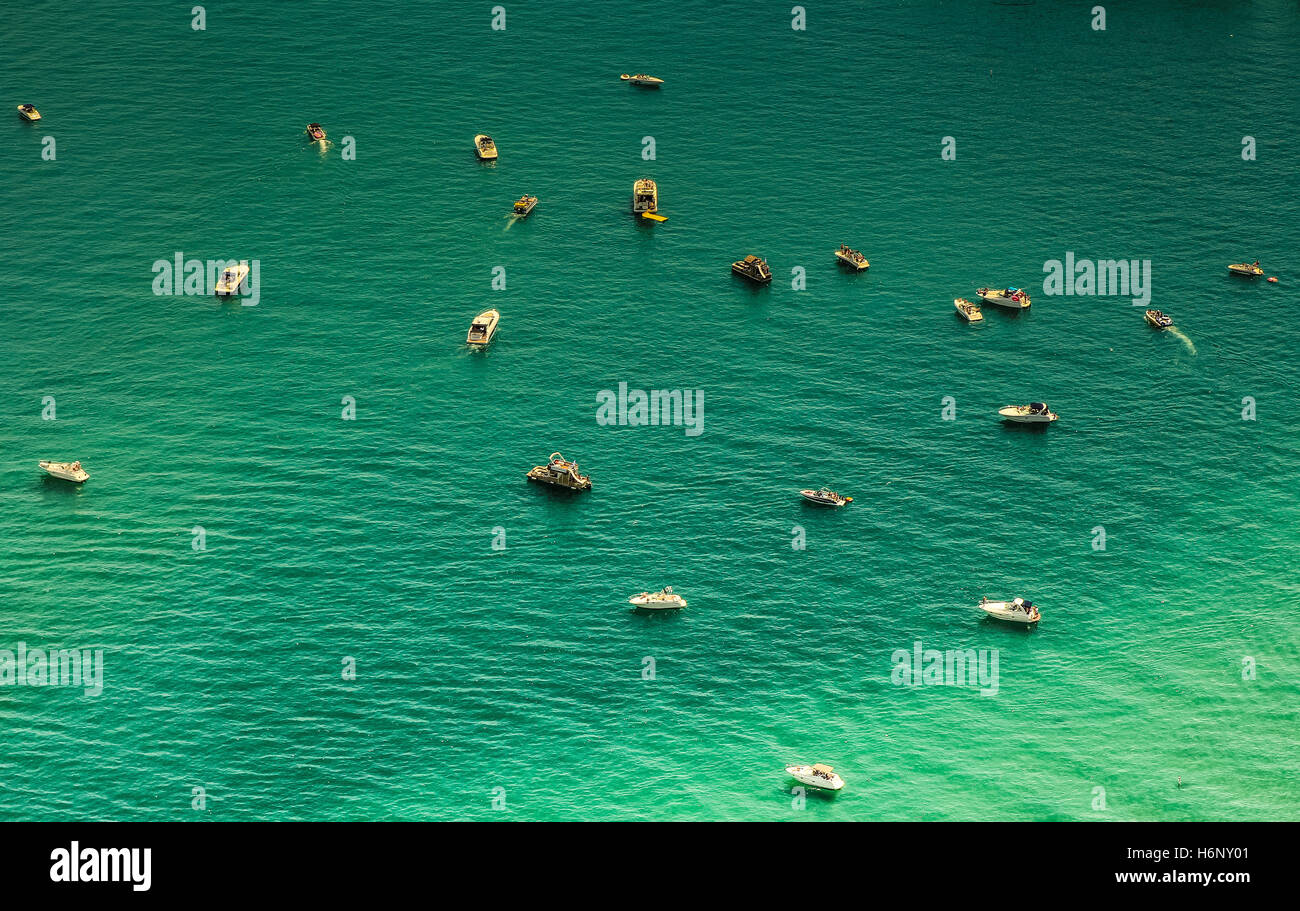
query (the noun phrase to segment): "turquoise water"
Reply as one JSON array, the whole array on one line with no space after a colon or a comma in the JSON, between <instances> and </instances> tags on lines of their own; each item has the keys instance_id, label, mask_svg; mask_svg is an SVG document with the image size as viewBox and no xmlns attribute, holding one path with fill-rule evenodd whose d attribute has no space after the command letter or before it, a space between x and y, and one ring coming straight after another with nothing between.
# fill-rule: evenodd
<instances>
[{"instance_id":1,"label":"turquoise water","mask_svg":"<svg viewBox=\"0 0 1300 911\"><path fill-rule=\"evenodd\" d=\"M7 102L33 101L46 119L3 126L0 252L10 267L4 309L0 443L0 648L103 648L105 690L0 686L0 818L49 819L1300 819L1296 745L1300 640L1296 323L1300 11L1282 1L1189 8L1177 3L1113 4L1104 33L1091 30L1087 3L809 4L807 31L792 31L786 5L731 13L708 3L587 5L507 2L507 30L492 31L490 4L222 3L195 32L185 4L43 4L23 11L25 39L0 61ZM1129 298L1045 296L1042 264L1070 252L1081 258L1152 260L1153 305L1173 314L1181 335L1149 331ZM152 293L153 262L189 257L260 261L258 306ZM596 393L619 386L704 391L704 429L598 426ZM892 685L892 652L924 648L999 650L999 688ZM1035 296L1031 311L961 324L950 302L984 284L1021 284ZM527 485L522 474L557 448L593 475L594 491L573 499ZM784 764L829 761L849 782L842 794L794 809ZM1020 593L1043 607L1037 631L990 625L973 606L980 597ZM997 407L1042 398L1063 416L1046 433L1003 428ZM671 617L629 613L626 597L670 583L691 602ZM626 211L633 179L656 178L666 224L636 223ZM464 349L469 319L490 305L502 311L501 333L486 354ZM93 478L80 489L43 479L38 458L81 458ZM728 273L746 252L767 256L776 280L756 290ZM803 506L796 490L826 483L855 498L838 512ZM848 276L830 256L842 241L865 250L871 271ZM1229 277L1226 263L1259 258L1278 285ZM669 80L660 92L629 88L616 75L644 69ZM495 136L502 158L485 167L470 152L475 132ZM322 154L300 132L314 119L339 143ZM506 215L523 191L542 199L526 222ZM1257 138L1258 160L1241 160L1244 135Z\"/></svg>"}]
</instances>

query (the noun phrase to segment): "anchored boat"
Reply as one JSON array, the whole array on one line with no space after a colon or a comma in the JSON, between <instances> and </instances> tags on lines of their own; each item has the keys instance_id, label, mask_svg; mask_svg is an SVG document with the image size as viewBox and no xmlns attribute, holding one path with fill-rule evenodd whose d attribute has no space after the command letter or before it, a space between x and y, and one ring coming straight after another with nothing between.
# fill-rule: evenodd
<instances>
[{"instance_id":1,"label":"anchored boat","mask_svg":"<svg viewBox=\"0 0 1300 911\"><path fill-rule=\"evenodd\" d=\"M534 209L538 202L537 196L525 195L514 203L513 210L516 215L527 216Z\"/></svg>"},{"instance_id":2,"label":"anchored boat","mask_svg":"<svg viewBox=\"0 0 1300 911\"><path fill-rule=\"evenodd\" d=\"M816 490L806 489L799 491L804 499L815 504L836 507L840 507L852 501L852 497L844 497L828 488L824 487Z\"/></svg>"},{"instance_id":3,"label":"anchored boat","mask_svg":"<svg viewBox=\"0 0 1300 911\"><path fill-rule=\"evenodd\" d=\"M865 255L859 251L842 244L839 249L835 252L835 256L840 263L860 271L869 268L869 263Z\"/></svg>"},{"instance_id":4,"label":"anchored boat","mask_svg":"<svg viewBox=\"0 0 1300 911\"><path fill-rule=\"evenodd\" d=\"M249 266L245 263L241 262L226 268L217 282L214 290L216 295L220 297L230 297L238 291L239 287L249 272Z\"/></svg>"},{"instance_id":5,"label":"anchored boat","mask_svg":"<svg viewBox=\"0 0 1300 911\"><path fill-rule=\"evenodd\" d=\"M307 126L306 131L313 142L322 141L326 139L326 134L319 123L312 123Z\"/></svg>"},{"instance_id":6,"label":"anchored boat","mask_svg":"<svg viewBox=\"0 0 1300 911\"><path fill-rule=\"evenodd\" d=\"M819 789L837 791L844 787L844 782L840 776L835 773L832 766L821 764L812 765L794 765L786 767L786 771L797 781L805 785Z\"/></svg>"},{"instance_id":7,"label":"anchored boat","mask_svg":"<svg viewBox=\"0 0 1300 911\"><path fill-rule=\"evenodd\" d=\"M484 134L478 134L474 138L476 156L481 160L496 160L498 157L498 151L493 139L489 136Z\"/></svg>"},{"instance_id":8,"label":"anchored boat","mask_svg":"<svg viewBox=\"0 0 1300 911\"><path fill-rule=\"evenodd\" d=\"M88 473L83 469L79 460L71 463L47 460L42 460L37 463L39 467L53 477L78 483L86 481L89 477Z\"/></svg>"},{"instance_id":9,"label":"anchored boat","mask_svg":"<svg viewBox=\"0 0 1300 911\"><path fill-rule=\"evenodd\" d=\"M988 616L1001 620L1028 625L1036 623L1041 619L1041 615L1037 607L1033 603L1017 597L1009 601L991 600L986 597L981 599L979 606Z\"/></svg>"},{"instance_id":10,"label":"anchored boat","mask_svg":"<svg viewBox=\"0 0 1300 911\"><path fill-rule=\"evenodd\" d=\"M977 290L977 295L985 302L998 306L1013 309L1024 309L1030 307L1031 303L1029 295L1022 290L1017 288L996 289L982 288Z\"/></svg>"},{"instance_id":11,"label":"anchored boat","mask_svg":"<svg viewBox=\"0 0 1300 911\"><path fill-rule=\"evenodd\" d=\"M664 80L647 74L641 73L629 75L625 73L620 75L620 79L633 85L647 87L652 87L656 88L664 84Z\"/></svg>"},{"instance_id":12,"label":"anchored boat","mask_svg":"<svg viewBox=\"0 0 1300 911\"><path fill-rule=\"evenodd\" d=\"M1228 269L1231 273L1245 276L1254 277L1262 276L1264 271L1257 260L1251 264L1246 264L1242 263L1229 265Z\"/></svg>"},{"instance_id":13,"label":"anchored boat","mask_svg":"<svg viewBox=\"0 0 1300 911\"><path fill-rule=\"evenodd\" d=\"M983 321L984 317L978 305L964 298L956 298L953 303L958 314L968 322L976 322Z\"/></svg>"},{"instance_id":14,"label":"anchored boat","mask_svg":"<svg viewBox=\"0 0 1300 911\"><path fill-rule=\"evenodd\" d=\"M672 587L668 586L658 592L643 592L628 599L629 603L643 609L650 610L672 610L687 607L687 601L673 592Z\"/></svg>"},{"instance_id":15,"label":"anchored boat","mask_svg":"<svg viewBox=\"0 0 1300 911\"><path fill-rule=\"evenodd\" d=\"M999 415L1005 420L1017 423L1050 423L1058 420L1059 415L1051 411L1045 403L1038 402L1025 405L1010 405L999 409Z\"/></svg>"},{"instance_id":16,"label":"anchored boat","mask_svg":"<svg viewBox=\"0 0 1300 911\"><path fill-rule=\"evenodd\" d=\"M592 485L589 476L580 474L577 463L563 459L559 452L555 452L550 455L548 464L544 466L536 466L527 473L527 478L544 484L575 490L590 490Z\"/></svg>"},{"instance_id":17,"label":"anchored boat","mask_svg":"<svg viewBox=\"0 0 1300 911\"><path fill-rule=\"evenodd\" d=\"M752 281L762 284L769 283L772 279L772 274L770 268L764 259L753 255L748 255L742 260L733 262L732 267L733 272Z\"/></svg>"},{"instance_id":18,"label":"anchored boat","mask_svg":"<svg viewBox=\"0 0 1300 911\"><path fill-rule=\"evenodd\" d=\"M467 345L479 347L486 347L494 336L498 326L500 315L496 309L490 309L481 313L474 318L467 336Z\"/></svg>"},{"instance_id":19,"label":"anchored boat","mask_svg":"<svg viewBox=\"0 0 1300 911\"><path fill-rule=\"evenodd\" d=\"M657 213L658 209L657 190L657 184L653 179L643 178L634 182L632 198L632 209L635 214Z\"/></svg>"},{"instance_id":20,"label":"anchored boat","mask_svg":"<svg viewBox=\"0 0 1300 911\"><path fill-rule=\"evenodd\" d=\"M29 104L21 104L16 107L19 114L25 121L34 122L41 120L41 115L33 105Z\"/></svg>"},{"instance_id":21,"label":"anchored boat","mask_svg":"<svg viewBox=\"0 0 1300 911\"><path fill-rule=\"evenodd\" d=\"M1161 311L1157 309L1147 309L1144 313L1144 319L1150 326L1156 329L1161 330L1172 328L1174 324L1172 318Z\"/></svg>"}]
</instances>

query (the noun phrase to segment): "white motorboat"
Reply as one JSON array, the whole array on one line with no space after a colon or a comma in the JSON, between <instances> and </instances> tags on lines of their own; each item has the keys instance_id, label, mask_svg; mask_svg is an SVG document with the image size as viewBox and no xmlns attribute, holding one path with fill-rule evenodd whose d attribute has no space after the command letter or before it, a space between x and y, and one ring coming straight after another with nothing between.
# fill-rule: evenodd
<instances>
[{"instance_id":1,"label":"white motorboat","mask_svg":"<svg viewBox=\"0 0 1300 911\"><path fill-rule=\"evenodd\" d=\"M806 489L799 491L806 501L820 505L839 507L853 501L851 497L844 497L827 488L824 487L816 490Z\"/></svg>"},{"instance_id":2,"label":"white motorboat","mask_svg":"<svg viewBox=\"0 0 1300 911\"><path fill-rule=\"evenodd\" d=\"M1173 320L1170 316L1157 309L1147 309L1144 313L1144 319L1151 327L1159 330L1163 330L1173 328Z\"/></svg>"},{"instance_id":3,"label":"white motorboat","mask_svg":"<svg viewBox=\"0 0 1300 911\"><path fill-rule=\"evenodd\" d=\"M53 477L78 483L86 481L89 477L88 473L83 469L79 460L71 463L47 460L42 460L38 462L39 467Z\"/></svg>"},{"instance_id":4,"label":"white motorboat","mask_svg":"<svg viewBox=\"0 0 1300 911\"><path fill-rule=\"evenodd\" d=\"M1228 270L1235 274L1256 277L1264 274L1264 271L1257 260L1249 264L1244 263L1232 264L1228 265Z\"/></svg>"},{"instance_id":5,"label":"white motorboat","mask_svg":"<svg viewBox=\"0 0 1300 911\"><path fill-rule=\"evenodd\" d=\"M1036 623L1041 619L1041 614L1036 606L1020 597L1016 597L1010 601L981 599L979 606L988 616L1002 620L1026 625Z\"/></svg>"},{"instance_id":6,"label":"white motorboat","mask_svg":"<svg viewBox=\"0 0 1300 911\"><path fill-rule=\"evenodd\" d=\"M475 152L480 160L496 160L498 157L498 150L494 141L491 136L484 134L478 134L474 136Z\"/></svg>"},{"instance_id":7,"label":"white motorboat","mask_svg":"<svg viewBox=\"0 0 1300 911\"><path fill-rule=\"evenodd\" d=\"M629 603L646 610L670 610L683 608L687 606L686 600L674 593L670 585L658 592L643 592L628 599Z\"/></svg>"},{"instance_id":8,"label":"white motorboat","mask_svg":"<svg viewBox=\"0 0 1300 911\"><path fill-rule=\"evenodd\" d=\"M868 269L870 264L864 254L857 250L842 244L835 254L837 260L841 263L859 271Z\"/></svg>"},{"instance_id":9,"label":"white motorboat","mask_svg":"<svg viewBox=\"0 0 1300 911\"><path fill-rule=\"evenodd\" d=\"M821 789L837 791L844 787L844 782L840 776L834 772L833 767L822 764L798 765L787 766L786 770L796 781L808 786Z\"/></svg>"},{"instance_id":10,"label":"white motorboat","mask_svg":"<svg viewBox=\"0 0 1300 911\"><path fill-rule=\"evenodd\" d=\"M653 87L658 87L664 84L664 80L644 73L630 74L625 73L620 75L620 79L636 86Z\"/></svg>"},{"instance_id":11,"label":"white motorboat","mask_svg":"<svg viewBox=\"0 0 1300 911\"><path fill-rule=\"evenodd\" d=\"M1022 309L1029 308L1031 304L1030 296L1022 290L1017 288L996 289L986 288L977 289L977 295L985 302L998 306L1013 309Z\"/></svg>"},{"instance_id":12,"label":"white motorboat","mask_svg":"<svg viewBox=\"0 0 1300 911\"><path fill-rule=\"evenodd\" d=\"M1037 402L1026 405L1010 405L999 409L998 413L1005 420L1017 423L1050 423L1059 419L1059 415L1051 411L1045 403Z\"/></svg>"},{"instance_id":13,"label":"white motorboat","mask_svg":"<svg viewBox=\"0 0 1300 911\"><path fill-rule=\"evenodd\" d=\"M247 263L241 262L225 268L214 289L217 296L228 297L236 294L241 284L249 273L249 267Z\"/></svg>"},{"instance_id":14,"label":"white motorboat","mask_svg":"<svg viewBox=\"0 0 1300 911\"><path fill-rule=\"evenodd\" d=\"M983 321L984 317L978 305L964 298L954 299L954 305L956 310L960 316L969 322L976 322Z\"/></svg>"},{"instance_id":15,"label":"white motorboat","mask_svg":"<svg viewBox=\"0 0 1300 911\"><path fill-rule=\"evenodd\" d=\"M494 309L489 309L475 317L468 332L467 339L467 344L472 346L483 347L489 344L498 328L500 313Z\"/></svg>"}]
</instances>

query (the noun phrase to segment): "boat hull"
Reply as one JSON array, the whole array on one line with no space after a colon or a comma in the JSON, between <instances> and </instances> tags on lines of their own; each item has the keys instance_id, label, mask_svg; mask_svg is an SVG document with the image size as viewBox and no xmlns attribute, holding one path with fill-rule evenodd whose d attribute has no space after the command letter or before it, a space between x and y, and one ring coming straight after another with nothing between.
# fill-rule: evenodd
<instances>
[{"instance_id":1,"label":"boat hull","mask_svg":"<svg viewBox=\"0 0 1300 911\"><path fill-rule=\"evenodd\" d=\"M674 601L660 601L648 600L638 596L629 599L628 603L639 609L658 611L678 610L687 607L687 602L683 599L678 599Z\"/></svg>"},{"instance_id":2,"label":"boat hull","mask_svg":"<svg viewBox=\"0 0 1300 911\"><path fill-rule=\"evenodd\" d=\"M46 460L39 461L37 465L51 477L75 483L81 483L89 479L89 475L84 469L74 468L72 463L63 463Z\"/></svg>"},{"instance_id":3,"label":"boat hull","mask_svg":"<svg viewBox=\"0 0 1300 911\"><path fill-rule=\"evenodd\" d=\"M1001 601L990 601L979 605L986 615L994 619L1026 626L1038 623L1041 619L1040 615L1030 615L1021 610L1012 610L1009 602Z\"/></svg>"},{"instance_id":4,"label":"boat hull","mask_svg":"<svg viewBox=\"0 0 1300 911\"><path fill-rule=\"evenodd\" d=\"M1043 415L1041 414L1024 414L1011 411L1007 409L1000 409L999 414L1003 420L1014 423L1027 424L1049 424L1058 420L1059 416L1054 414Z\"/></svg>"},{"instance_id":5,"label":"boat hull","mask_svg":"<svg viewBox=\"0 0 1300 911\"><path fill-rule=\"evenodd\" d=\"M818 776L813 773L810 767L803 767L791 766L786 768L787 773L799 783L809 787L830 791L838 791L844 788L844 782L838 774L832 774L829 779Z\"/></svg>"}]
</instances>

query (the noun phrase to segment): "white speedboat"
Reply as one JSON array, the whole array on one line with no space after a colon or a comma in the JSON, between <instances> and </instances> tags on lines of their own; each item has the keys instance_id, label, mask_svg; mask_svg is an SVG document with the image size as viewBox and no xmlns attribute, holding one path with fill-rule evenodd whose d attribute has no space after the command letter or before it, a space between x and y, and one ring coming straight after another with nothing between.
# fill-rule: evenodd
<instances>
[{"instance_id":1,"label":"white speedboat","mask_svg":"<svg viewBox=\"0 0 1300 911\"><path fill-rule=\"evenodd\" d=\"M1005 420L1017 423L1050 423L1059 419L1059 415L1051 411L1045 403L1037 402L1026 405L1010 405L999 409L999 415Z\"/></svg>"},{"instance_id":2,"label":"white speedboat","mask_svg":"<svg viewBox=\"0 0 1300 911\"><path fill-rule=\"evenodd\" d=\"M1230 264L1228 267L1229 271L1236 274L1254 277L1264 275L1264 271L1257 260L1253 263L1249 264L1242 263L1236 264Z\"/></svg>"},{"instance_id":3,"label":"white speedboat","mask_svg":"<svg viewBox=\"0 0 1300 911\"><path fill-rule=\"evenodd\" d=\"M498 326L500 315L496 309L490 309L481 313L474 318L467 336L467 344L472 346L483 347L487 346L493 338Z\"/></svg>"},{"instance_id":4,"label":"white speedboat","mask_svg":"<svg viewBox=\"0 0 1300 911\"><path fill-rule=\"evenodd\" d=\"M859 251L842 244L835 254L838 261L843 264L853 268L859 271L868 269L870 264L865 255Z\"/></svg>"},{"instance_id":5,"label":"white speedboat","mask_svg":"<svg viewBox=\"0 0 1300 911\"><path fill-rule=\"evenodd\" d=\"M38 462L39 467L53 477L78 483L86 481L89 477L88 473L83 469L79 460L71 463L47 460L42 460Z\"/></svg>"},{"instance_id":6,"label":"white speedboat","mask_svg":"<svg viewBox=\"0 0 1300 911\"><path fill-rule=\"evenodd\" d=\"M1030 296L1022 290L1017 288L996 289L986 288L977 289L977 295L985 302L998 306L1013 309L1022 309L1029 308L1031 304Z\"/></svg>"},{"instance_id":7,"label":"white speedboat","mask_svg":"<svg viewBox=\"0 0 1300 911\"><path fill-rule=\"evenodd\" d=\"M249 273L249 266L242 262L225 268L215 287L216 296L228 297L237 293L240 285Z\"/></svg>"},{"instance_id":8,"label":"white speedboat","mask_svg":"<svg viewBox=\"0 0 1300 911\"><path fill-rule=\"evenodd\" d=\"M683 608L687 606L686 600L673 592L671 585L658 592L643 592L628 599L629 603L646 610L670 610Z\"/></svg>"},{"instance_id":9,"label":"white speedboat","mask_svg":"<svg viewBox=\"0 0 1300 911\"><path fill-rule=\"evenodd\" d=\"M786 767L786 771L797 781L808 786L821 789L837 791L844 787L844 782L840 776L834 772L833 767L822 764L812 765L794 765Z\"/></svg>"},{"instance_id":10,"label":"white speedboat","mask_svg":"<svg viewBox=\"0 0 1300 911\"><path fill-rule=\"evenodd\" d=\"M632 201L632 209L635 214L641 214L646 213L653 214L658 212L657 185L654 180L647 178L641 178L634 182Z\"/></svg>"},{"instance_id":11,"label":"white speedboat","mask_svg":"<svg viewBox=\"0 0 1300 911\"><path fill-rule=\"evenodd\" d=\"M498 157L498 150L492 137L485 134L478 134L474 136L475 150L476 154L480 160L496 160Z\"/></svg>"},{"instance_id":12,"label":"white speedboat","mask_svg":"<svg viewBox=\"0 0 1300 911\"><path fill-rule=\"evenodd\" d=\"M1152 327L1159 330L1165 330L1173 327L1173 321L1171 317L1157 309L1147 309L1144 313L1144 320Z\"/></svg>"},{"instance_id":13,"label":"white speedboat","mask_svg":"<svg viewBox=\"0 0 1300 911\"><path fill-rule=\"evenodd\" d=\"M956 298L954 302L955 309L960 316L969 322L979 322L985 319L978 305L964 298Z\"/></svg>"},{"instance_id":14,"label":"white speedboat","mask_svg":"<svg viewBox=\"0 0 1300 911\"><path fill-rule=\"evenodd\" d=\"M992 600L985 598L981 599L979 606L988 616L1002 620L1026 625L1036 623L1041 619L1041 614L1036 606L1020 597L1016 597L1010 601Z\"/></svg>"},{"instance_id":15,"label":"white speedboat","mask_svg":"<svg viewBox=\"0 0 1300 911\"><path fill-rule=\"evenodd\" d=\"M853 501L851 497L844 497L827 488L824 487L816 490L806 489L799 491L806 501L820 505L839 507Z\"/></svg>"},{"instance_id":16,"label":"white speedboat","mask_svg":"<svg viewBox=\"0 0 1300 911\"><path fill-rule=\"evenodd\" d=\"M644 73L630 74L625 73L620 75L620 79L634 85L648 87L658 87L664 84L664 80Z\"/></svg>"}]
</instances>

